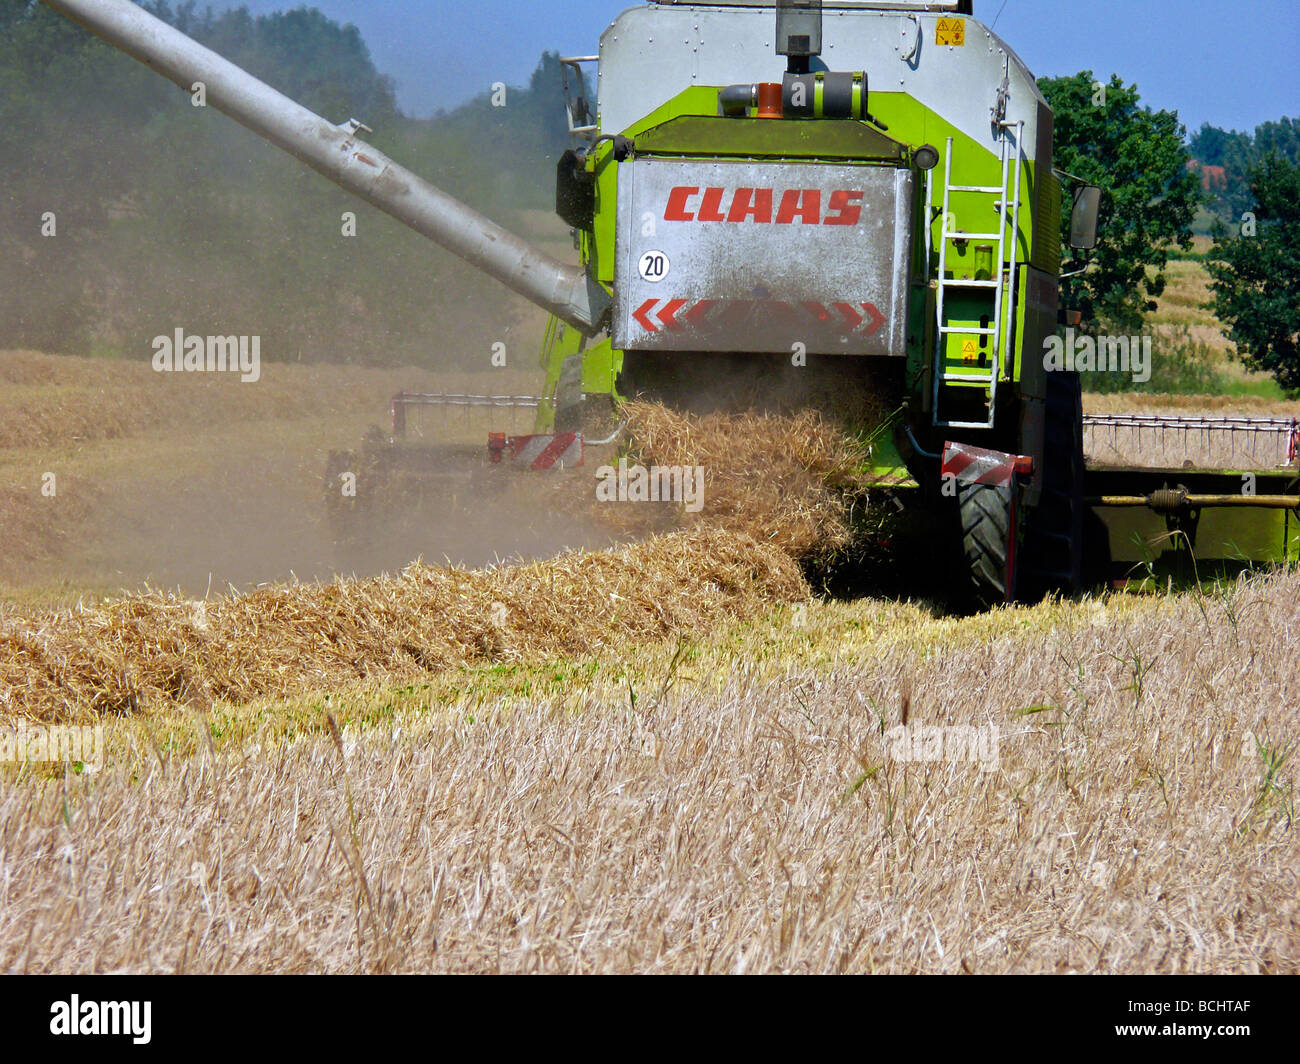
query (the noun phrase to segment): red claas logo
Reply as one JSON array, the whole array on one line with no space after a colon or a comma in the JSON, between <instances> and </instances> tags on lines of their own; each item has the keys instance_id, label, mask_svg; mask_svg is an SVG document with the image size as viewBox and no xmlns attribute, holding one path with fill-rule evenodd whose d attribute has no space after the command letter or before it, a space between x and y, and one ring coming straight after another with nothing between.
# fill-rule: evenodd
<instances>
[{"instance_id":1,"label":"red claas logo","mask_svg":"<svg viewBox=\"0 0 1300 1064\"><path fill-rule=\"evenodd\" d=\"M784 225L800 225L857 226L861 216L864 192L841 190L831 192L823 210L823 191L818 189L795 189L783 191L778 202L775 190L770 188L738 188L728 197L727 189L712 187L680 186L672 189L664 215L665 221L678 222L756 223Z\"/></svg>"}]
</instances>

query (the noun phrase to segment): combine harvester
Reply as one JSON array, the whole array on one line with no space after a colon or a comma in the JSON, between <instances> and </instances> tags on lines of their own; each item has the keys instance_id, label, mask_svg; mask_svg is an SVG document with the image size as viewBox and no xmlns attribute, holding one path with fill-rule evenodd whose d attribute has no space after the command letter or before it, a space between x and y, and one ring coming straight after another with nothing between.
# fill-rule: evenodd
<instances>
[{"instance_id":1,"label":"combine harvester","mask_svg":"<svg viewBox=\"0 0 1300 1064\"><path fill-rule=\"evenodd\" d=\"M567 106L575 144L558 165L557 211L576 233L581 265L559 263L425 182L360 139L363 123L320 118L125 0L45 0L190 92L202 81L210 103L323 174L549 311L537 425L552 453L581 447L582 427L606 423L624 398L644 393L686 408L723 407L737 395L773 406L804 394L868 399L884 421L849 425L872 442L870 483L936 523L930 564L949 558L978 603L992 604L1075 590L1123 565L1134 512L1196 540L1198 559L1205 555L1210 509L1229 510L1267 561L1298 556L1296 469L1223 471L1086 468L1079 377L1046 369L1044 350L1060 319L1063 181L1073 205L1070 245L1080 252L1095 247L1099 193L1053 170L1053 113L1018 55L972 15L970 0L657 1L625 11L605 30L598 55L568 59ZM584 68L599 65L596 107L586 99ZM498 456L535 442L496 439ZM400 396L397 408L448 397ZM1242 491L1255 472L1258 492Z\"/></svg>"}]
</instances>

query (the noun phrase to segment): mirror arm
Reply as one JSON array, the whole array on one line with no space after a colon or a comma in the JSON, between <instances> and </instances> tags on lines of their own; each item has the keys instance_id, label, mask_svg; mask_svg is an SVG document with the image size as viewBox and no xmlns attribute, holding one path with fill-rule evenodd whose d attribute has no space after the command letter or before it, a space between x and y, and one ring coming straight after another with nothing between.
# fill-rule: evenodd
<instances>
[{"instance_id":1,"label":"mirror arm","mask_svg":"<svg viewBox=\"0 0 1300 1064\"><path fill-rule=\"evenodd\" d=\"M1091 184L1088 180L1058 168L1053 167L1053 173L1060 179L1064 179L1068 181L1083 185Z\"/></svg>"}]
</instances>

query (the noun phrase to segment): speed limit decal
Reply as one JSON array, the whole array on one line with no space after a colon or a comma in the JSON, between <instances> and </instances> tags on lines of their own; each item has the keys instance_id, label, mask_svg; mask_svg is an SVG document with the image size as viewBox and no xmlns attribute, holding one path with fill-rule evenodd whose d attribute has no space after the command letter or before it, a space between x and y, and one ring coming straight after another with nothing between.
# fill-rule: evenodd
<instances>
[{"instance_id":1,"label":"speed limit decal","mask_svg":"<svg viewBox=\"0 0 1300 1064\"><path fill-rule=\"evenodd\" d=\"M648 251L641 256L638 265L638 271L642 280L651 283L658 283L667 277L672 267L669 258L663 251Z\"/></svg>"}]
</instances>

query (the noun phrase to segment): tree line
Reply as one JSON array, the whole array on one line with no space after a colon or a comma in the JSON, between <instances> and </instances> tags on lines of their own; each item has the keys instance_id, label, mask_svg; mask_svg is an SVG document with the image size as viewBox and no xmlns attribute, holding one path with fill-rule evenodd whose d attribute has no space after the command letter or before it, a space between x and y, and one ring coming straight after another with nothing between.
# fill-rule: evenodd
<instances>
[{"instance_id":1,"label":"tree line","mask_svg":"<svg viewBox=\"0 0 1300 1064\"><path fill-rule=\"evenodd\" d=\"M199 334L261 335L264 359L451 365L447 337L456 337L456 350L487 351L513 325L506 291L240 127L45 6L25 0L0 0L0 122L7 150L0 154L0 348L144 358L151 338L181 327ZM142 6L334 123L356 118L375 131L365 138L403 164L510 228L553 206L554 165L568 144L557 56L544 55L529 85L505 91L505 106L494 106L490 83L467 105L428 121L402 115L390 80L377 71L360 32L307 8L255 17L244 8L220 12L152 0ZM348 211L355 215L355 235L345 235Z\"/></svg>"}]
</instances>

